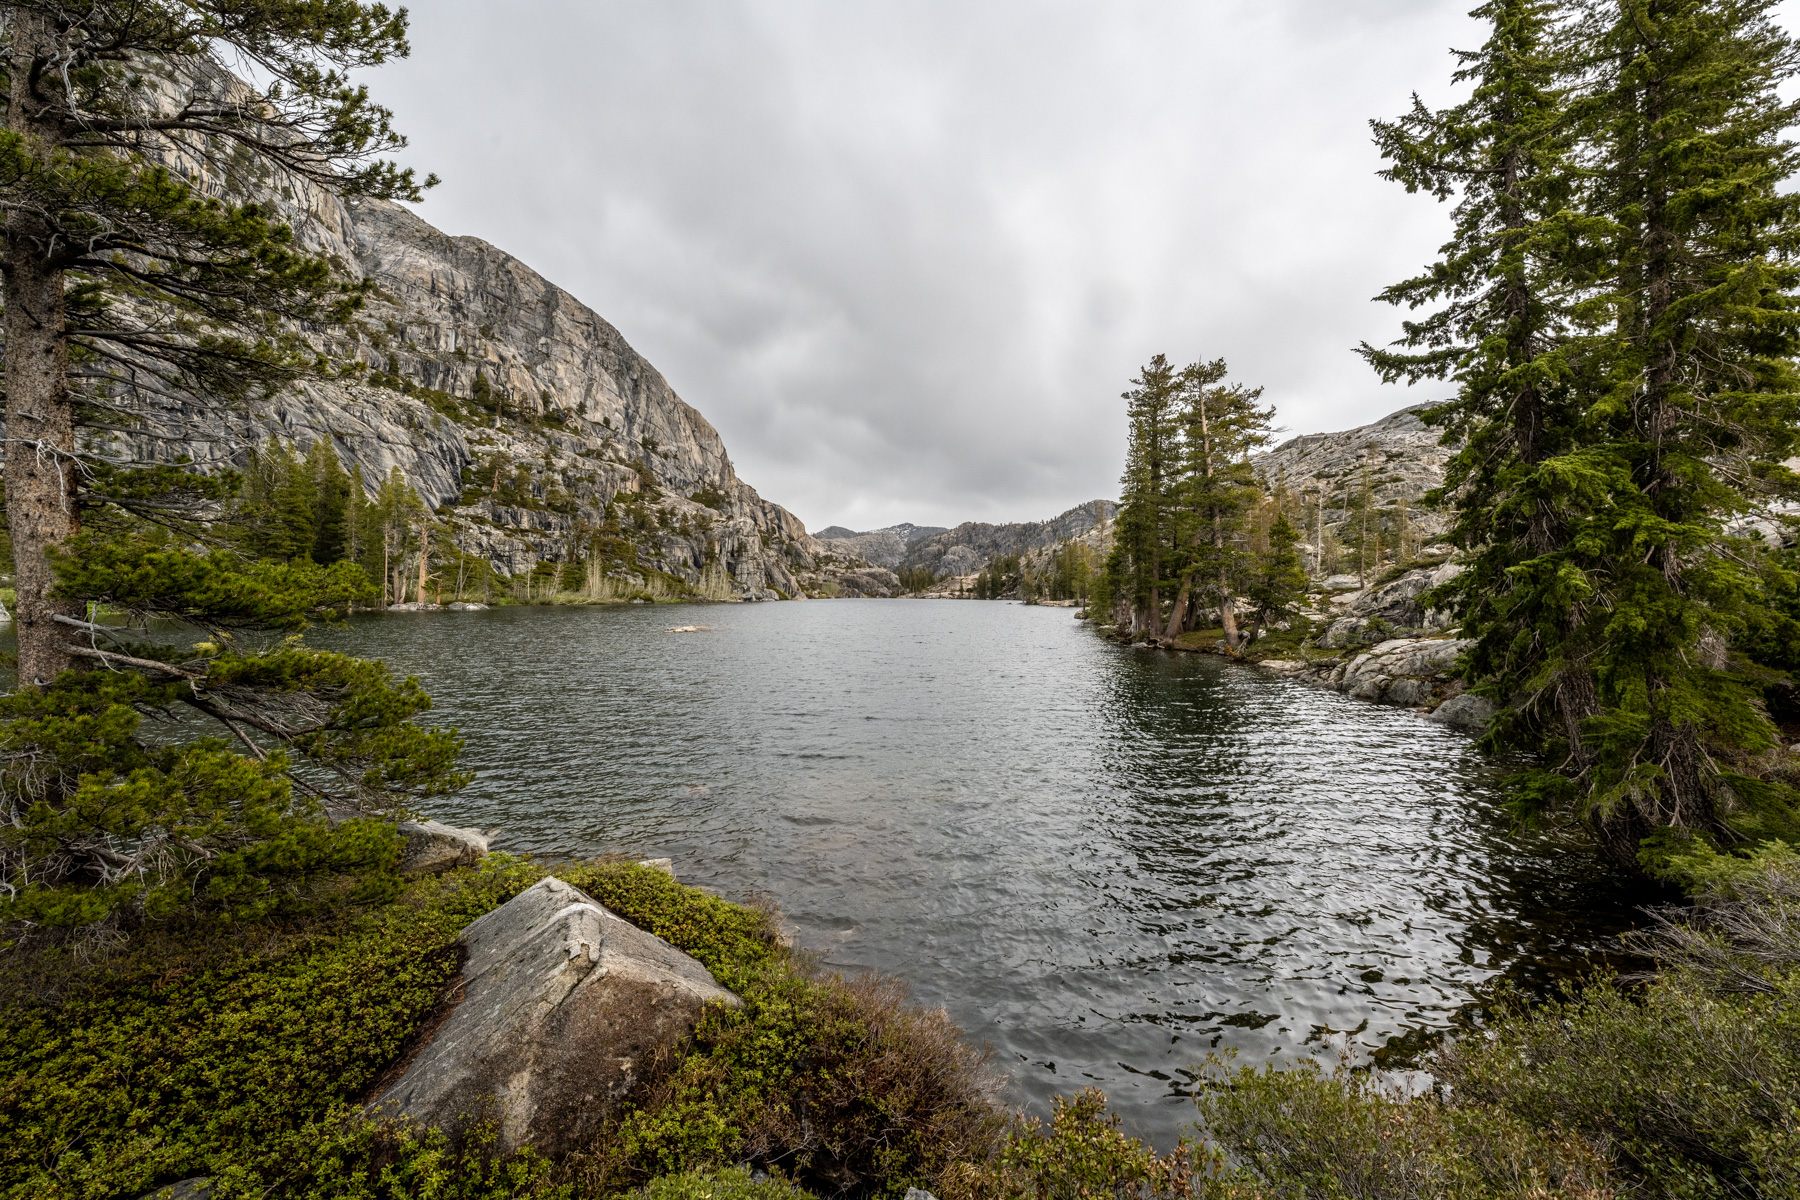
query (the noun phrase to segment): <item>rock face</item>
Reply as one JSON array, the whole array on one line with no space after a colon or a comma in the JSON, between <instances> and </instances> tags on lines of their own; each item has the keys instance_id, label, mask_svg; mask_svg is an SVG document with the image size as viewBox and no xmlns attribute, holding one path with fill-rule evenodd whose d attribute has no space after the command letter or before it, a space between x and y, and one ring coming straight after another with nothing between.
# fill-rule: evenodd
<instances>
[{"instance_id":1,"label":"rock face","mask_svg":"<svg viewBox=\"0 0 1800 1200\"><path fill-rule=\"evenodd\" d=\"M566 882L547 878L464 929L463 998L397 1081L385 1089L374 1104L443 1127L486 1116L496 1121L504 1150L528 1144L553 1157L588 1143L611 1107L631 1090L647 1057L688 1037L707 1003L740 1004L700 963L660 939L629 924Z\"/></svg>"},{"instance_id":2,"label":"rock face","mask_svg":"<svg viewBox=\"0 0 1800 1200\"><path fill-rule=\"evenodd\" d=\"M832 526L816 532L814 537L833 552L849 558L860 558L869 564L891 570L900 566L910 545L923 538L947 531L942 527L923 527L903 523L882 529L858 533L839 526Z\"/></svg>"},{"instance_id":3,"label":"rock face","mask_svg":"<svg viewBox=\"0 0 1800 1200\"><path fill-rule=\"evenodd\" d=\"M971 522L918 539L909 545L899 566L930 569L935 575L958 575L982 568L994 557L1004 555L1023 555L1108 528L1118 506L1109 500L1094 500L1071 509L1048 521L999 525Z\"/></svg>"},{"instance_id":4,"label":"rock face","mask_svg":"<svg viewBox=\"0 0 1800 1200\"><path fill-rule=\"evenodd\" d=\"M1320 645L1336 649L1399 637L1417 637L1449 628L1454 619L1449 612L1425 608L1420 598L1428 591L1455 578L1463 569L1460 565L1446 562L1413 570L1384 585L1372 586L1343 598L1345 611L1332 622L1320 639Z\"/></svg>"},{"instance_id":5,"label":"rock face","mask_svg":"<svg viewBox=\"0 0 1800 1200\"><path fill-rule=\"evenodd\" d=\"M839 596L846 598L887 598L899 595L902 589L899 579L891 570L878 567L844 570L835 576Z\"/></svg>"},{"instance_id":6,"label":"rock face","mask_svg":"<svg viewBox=\"0 0 1800 1200\"><path fill-rule=\"evenodd\" d=\"M184 440L116 434L142 461L191 461L205 469L239 468L273 435L304 450L329 439L346 468L357 467L371 493L395 466L453 529L456 543L516 579L547 563L581 565L570 573L594 586L752 599L801 594L831 574L800 521L738 478L718 432L602 317L512 256L476 238L450 236L398 204L345 198L300 179L274 173L245 179L237 163L208 161L202 148L170 146L162 161L211 196L268 204L293 226L297 242L374 288L357 327L309 336L336 362L362 364L362 372L307 383L238 413L168 397L138 402L149 434L192 431ZM191 85L183 78L151 83L165 107L183 104ZM219 69L198 64L184 70L208 75L209 90L241 91L243 85Z\"/></svg>"}]
</instances>

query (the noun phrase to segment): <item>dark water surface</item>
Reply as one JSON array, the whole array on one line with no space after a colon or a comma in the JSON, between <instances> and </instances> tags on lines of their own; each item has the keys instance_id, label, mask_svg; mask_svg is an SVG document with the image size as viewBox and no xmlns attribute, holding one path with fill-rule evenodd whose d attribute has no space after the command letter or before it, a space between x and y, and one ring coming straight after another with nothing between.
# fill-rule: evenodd
<instances>
[{"instance_id":1,"label":"dark water surface","mask_svg":"<svg viewBox=\"0 0 1800 1200\"><path fill-rule=\"evenodd\" d=\"M836 601L755 605L534 609L382 615L311 635L312 643L378 657L422 680L466 738L477 784L433 813L454 823L505 827L497 848L566 855L611 851L674 858L680 878L740 897L766 893L831 967L892 971L993 1049L1014 1080L1012 1101L1041 1109L1055 1092L1101 1084L1133 1128L1166 1144L1190 1117L1189 1084L1209 1048L1236 1048L1241 1062L1335 1052L1344 1035L1365 1052L1407 1047L1448 1024L1503 976L1542 989L1605 947L1643 900L1577 845L1511 837L1493 807L1493 777L1461 737L1410 714L1302 686L1210 657L1125 649L1099 641L1065 609L950 601ZM713 626L704 634L663 632L687 622Z\"/></svg>"}]
</instances>

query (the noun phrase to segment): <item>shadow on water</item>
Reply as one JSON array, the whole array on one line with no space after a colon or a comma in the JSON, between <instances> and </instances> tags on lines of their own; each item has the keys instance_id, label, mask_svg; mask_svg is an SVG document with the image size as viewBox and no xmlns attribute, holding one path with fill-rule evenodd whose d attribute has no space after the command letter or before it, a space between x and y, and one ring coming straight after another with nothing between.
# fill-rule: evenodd
<instances>
[{"instance_id":1,"label":"shadow on water","mask_svg":"<svg viewBox=\"0 0 1800 1200\"><path fill-rule=\"evenodd\" d=\"M1235 1050L1241 1062L1336 1054L1341 1043L1394 1062L1470 1016L1502 982L1541 994L1585 968L1649 900L1569 837L1511 835L1495 804L1496 778L1462 737L1401 710L1373 706L1207 657L1124 649L1099 641L1061 610L976 602L845 601L696 608L521 609L375 616L311 634L313 644L381 657L427 684L444 720L463 728L477 783L433 815L506 831L498 847L557 856L614 850L674 858L683 880L775 899L803 942L835 970L882 969L907 979L919 1000L942 1005L1012 1073L1015 1102L1043 1108L1054 1092L1101 1084L1135 1130L1166 1145L1190 1118L1193 1074L1209 1049ZM664 631L691 622L714 627L691 635Z\"/></svg>"}]
</instances>

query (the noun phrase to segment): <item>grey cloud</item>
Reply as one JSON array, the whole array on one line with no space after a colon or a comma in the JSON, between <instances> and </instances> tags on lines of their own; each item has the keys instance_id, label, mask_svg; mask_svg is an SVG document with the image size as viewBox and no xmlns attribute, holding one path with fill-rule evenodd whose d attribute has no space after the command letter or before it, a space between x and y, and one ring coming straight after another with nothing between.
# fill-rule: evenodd
<instances>
[{"instance_id":1,"label":"grey cloud","mask_svg":"<svg viewBox=\"0 0 1800 1200\"><path fill-rule=\"evenodd\" d=\"M1449 46L1476 40L1465 0L1075 3L828 0L478 3L432 0L414 8L414 57L368 77L414 141L408 158L447 180L419 210L438 226L498 243L598 309L720 428L744 478L815 526L1037 519L1115 489L1124 449L1119 391L1149 355L1228 357L1238 378L1261 384L1293 431L1352 426L1424 397L1379 384L1348 348L1392 337L1398 316L1367 298L1427 259L1446 227L1439 207L1378 180L1366 119L1400 112L1411 90L1446 96Z\"/></svg>"}]
</instances>

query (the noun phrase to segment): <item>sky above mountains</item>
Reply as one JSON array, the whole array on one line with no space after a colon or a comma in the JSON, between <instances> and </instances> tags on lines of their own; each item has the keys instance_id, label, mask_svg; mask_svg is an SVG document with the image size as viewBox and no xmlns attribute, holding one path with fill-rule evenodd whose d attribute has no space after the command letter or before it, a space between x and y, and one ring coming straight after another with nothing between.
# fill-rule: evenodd
<instances>
[{"instance_id":1,"label":"sky above mountains","mask_svg":"<svg viewBox=\"0 0 1800 1200\"><path fill-rule=\"evenodd\" d=\"M1120 393L1141 364L1158 351L1178 362L1225 356L1236 379L1263 386L1288 433L1348 428L1443 392L1381 385L1351 348L1395 337L1401 314L1368 298L1425 263L1448 231L1448 209L1379 179L1366 121L1400 114L1414 89L1434 104L1451 99L1449 47L1480 42L1469 0L854 0L535 0L521 4L426 0L413 6L413 57L367 77L412 140L406 160L445 178L417 211L444 230L490 240L596 308L720 430L742 477L813 526L1037 520L1116 491L1125 445Z\"/></svg>"}]
</instances>

